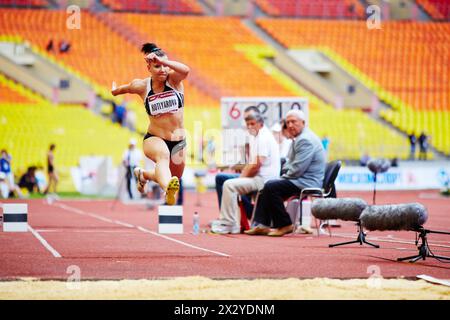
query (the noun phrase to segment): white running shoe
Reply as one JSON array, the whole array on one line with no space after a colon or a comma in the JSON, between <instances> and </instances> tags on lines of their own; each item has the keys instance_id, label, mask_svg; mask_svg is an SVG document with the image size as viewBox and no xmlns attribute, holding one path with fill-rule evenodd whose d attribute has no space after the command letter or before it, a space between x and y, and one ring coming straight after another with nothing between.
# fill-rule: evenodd
<instances>
[{"instance_id":1,"label":"white running shoe","mask_svg":"<svg viewBox=\"0 0 450 320\"><path fill-rule=\"evenodd\" d=\"M220 234L237 234L241 233L241 229L239 225L234 224L227 221L221 220L213 220L211 224L211 230L209 230L213 233Z\"/></svg>"},{"instance_id":2,"label":"white running shoe","mask_svg":"<svg viewBox=\"0 0 450 320\"><path fill-rule=\"evenodd\" d=\"M133 171L135 178L136 178L137 186L138 191L142 194L144 194L145 190L145 187L147 183L147 180L144 178L143 173L143 169L139 167L135 167Z\"/></svg>"}]
</instances>

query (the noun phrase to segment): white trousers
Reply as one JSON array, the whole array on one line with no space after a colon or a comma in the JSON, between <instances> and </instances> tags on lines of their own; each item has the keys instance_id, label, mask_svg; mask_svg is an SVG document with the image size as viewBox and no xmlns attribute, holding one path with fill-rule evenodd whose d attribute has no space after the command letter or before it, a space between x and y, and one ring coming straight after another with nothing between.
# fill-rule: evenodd
<instances>
[{"instance_id":1,"label":"white trousers","mask_svg":"<svg viewBox=\"0 0 450 320\"><path fill-rule=\"evenodd\" d=\"M261 190L264 186L264 179L259 176L248 178L235 178L226 180L223 186L222 202L221 206L220 219L228 222L233 225L240 226L240 209L238 203L238 195L244 195L256 191Z\"/></svg>"}]
</instances>

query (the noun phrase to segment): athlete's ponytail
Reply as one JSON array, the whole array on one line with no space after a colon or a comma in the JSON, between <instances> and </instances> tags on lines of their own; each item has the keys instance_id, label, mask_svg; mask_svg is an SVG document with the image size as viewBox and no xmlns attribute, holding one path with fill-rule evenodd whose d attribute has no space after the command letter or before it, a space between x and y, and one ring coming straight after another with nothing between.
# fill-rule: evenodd
<instances>
[{"instance_id":1,"label":"athlete's ponytail","mask_svg":"<svg viewBox=\"0 0 450 320\"><path fill-rule=\"evenodd\" d=\"M164 51L157 46L156 44L152 43L146 43L142 45L141 52L147 55L147 54L154 53L159 57L162 57L166 55Z\"/></svg>"}]
</instances>

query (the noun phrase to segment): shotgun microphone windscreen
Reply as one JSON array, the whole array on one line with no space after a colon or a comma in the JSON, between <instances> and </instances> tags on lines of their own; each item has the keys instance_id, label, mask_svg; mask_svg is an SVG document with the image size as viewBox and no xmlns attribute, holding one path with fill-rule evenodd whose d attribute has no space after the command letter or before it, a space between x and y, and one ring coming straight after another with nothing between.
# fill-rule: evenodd
<instances>
[{"instance_id":1,"label":"shotgun microphone windscreen","mask_svg":"<svg viewBox=\"0 0 450 320\"><path fill-rule=\"evenodd\" d=\"M368 205L364 200L357 198L330 198L322 199L320 198L313 201L311 211L314 217L323 220L333 219L337 219L349 221L358 221L360 216L363 211Z\"/></svg>"},{"instance_id":2,"label":"shotgun microphone windscreen","mask_svg":"<svg viewBox=\"0 0 450 320\"><path fill-rule=\"evenodd\" d=\"M400 230L415 231L427 221L428 215L425 207L419 203L407 203L409 204L386 205L378 205L368 206L362 213L360 217L361 223L364 228L371 231L377 230L381 231L388 230Z\"/></svg>"},{"instance_id":3,"label":"shotgun microphone windscreen","mask_svg":"<svg viewBox=\"0 0 450 320\"><path fill-rule=\"evenodd\" d=\"M383 173L387 171L390 167L390 163L388 160L384 159L373 159L368 162L367 166L371 172L376 173Z\"/></svg>"}]
</instances>

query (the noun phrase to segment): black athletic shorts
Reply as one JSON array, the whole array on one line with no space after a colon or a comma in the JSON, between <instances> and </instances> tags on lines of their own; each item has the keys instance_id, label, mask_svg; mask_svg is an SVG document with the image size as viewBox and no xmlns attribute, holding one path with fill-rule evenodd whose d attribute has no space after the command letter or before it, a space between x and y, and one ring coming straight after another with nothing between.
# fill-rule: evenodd
<instances>
[{"instance_id":1,"label":"black athletic shorts","mask_svg":"<svg viewBox=\"0 0 450 320\"><path fill-rule=\"evenodd\" d=\"M172 156L173 155L181 150L186 147L186 139L181 140L177 141L172 141L166 140L161 138L166 144L169 150L170 155ZM157 137L158 136L148 133L147 133L144 138L143 140L145 140L148 138L155 136Z\"/></svg>"}]
</instances>

